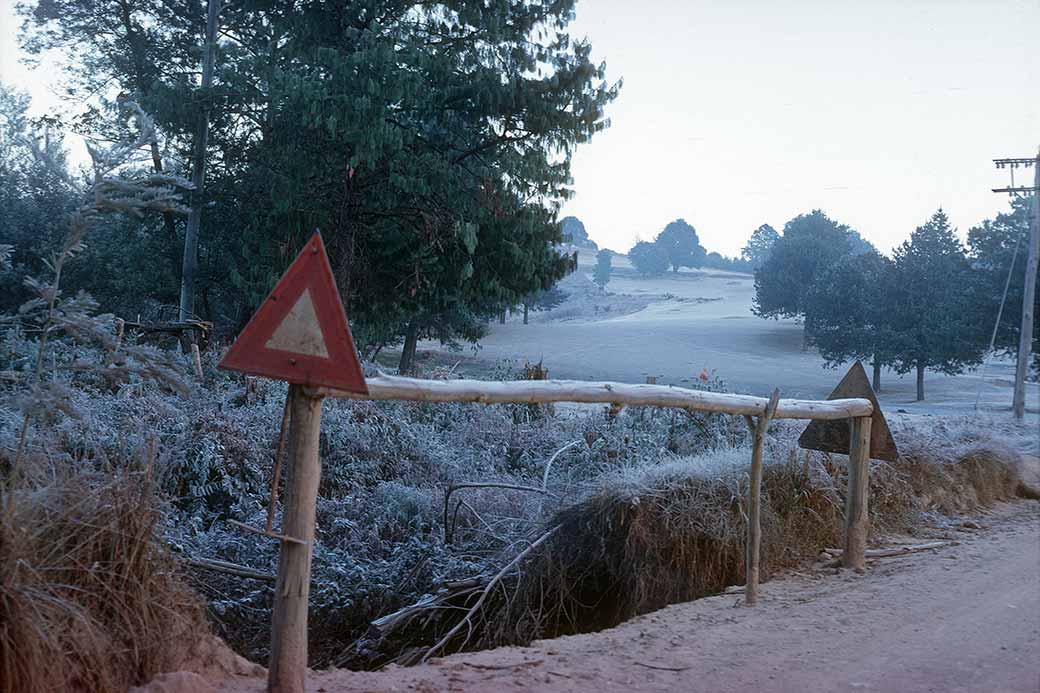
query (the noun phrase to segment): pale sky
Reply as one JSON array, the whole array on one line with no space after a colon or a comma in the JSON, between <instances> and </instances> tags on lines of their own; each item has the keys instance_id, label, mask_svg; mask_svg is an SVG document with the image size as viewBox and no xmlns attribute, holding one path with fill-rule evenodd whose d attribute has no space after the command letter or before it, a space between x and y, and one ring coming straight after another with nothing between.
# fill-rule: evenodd
<instances>
[{"instance_id":1,"label":"pale sky","mask_svg":"<svg viewBox=\"0 0 1040 693\"><path fill-rule=\"evenodd\" d=\"M612 127L576 153L573 170L576 194L563 211L582 218L593 240L624 252L636 238L651 239L668 221L681 216L696 227L706 248L734 255L755 227L766 222L778 229L793 216L817 207L858 230L885 252L893 248L942 205L961 231L1007 207L1007 199L989 190L1006 185L1008 173L994 169L992 158L1034 155L1040 140L1040 0L873 0L867 3L838 0L579 0L574 36L588 36L596 57L606 60L610 78L624 77L624 89L610 110Z\"/></svg>"},{"instance_id":2,"label":"pale sky","mask_svg":"<svg viewBox=\"0 0 1040 693\"><path fill-rule=\"evenodd\" d=\"M608 109L613 126L577 151L573 168L575 196L563 210L582 219L594 241L623 252L638 238L651 239L669 221L681 216L694 225L707 249L735 255L753 229L765 222L779 229L791 217L817 207L854 228L886 252L942 206L961 231L1007 207L1007 199L989 190L1008 184L1007 172L994 169L992 158L1034 155L1040 142L1040 0L876 0L856 3L839 0L580 0L572 35L589 37L596 59L607 60L609 79L625 78L620 98ZM31 91L36 113L58 109L53 68L31 73L19 64L12 0L0 0L0 79Z\"/></svg>"}]
</instances>

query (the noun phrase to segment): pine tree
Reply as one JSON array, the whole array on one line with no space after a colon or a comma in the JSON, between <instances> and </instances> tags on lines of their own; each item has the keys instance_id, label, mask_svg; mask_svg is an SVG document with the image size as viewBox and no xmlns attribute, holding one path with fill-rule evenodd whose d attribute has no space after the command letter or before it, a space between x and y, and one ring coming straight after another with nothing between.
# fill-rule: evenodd
<instances>
[{"instance_id":1,"label":"pine tree","mask_svg":"<svg viewBox=\"0 0 1040 693\"><path fill-rule=\"evenodd\" d=\"M752 271L762 266L768 258L774 245L780 240L780 235L771 225L763 224L752 233L747 243L741 251L741 259L750 264Z\"/></svg>"},{"instance_id":2,"label":"pine tree","mask_svg":"<svg viewBox=\"0 0 1040 693\"><path fill-rule=\"evenodd\" d=\"M765 318L796 317L804 314L804 300L817 275L845 255L865 252L872 247L849 227L833 220L820 210L814 210L808 214L799 215L785 224L783 235L774 243L765 261L755 272L755 294L752 311L757 315Z\"/></svg>"},{"instance_id":3,"label":"pine tree","mask_svg":"<svg viewBox=\"0 0 1040 693\"><path fill-rule=\"evenodd\" d=\"M917 228L894 253L894 270L885 310L894 338L892 344L892 360L898 373L916 370L918 402L924 399L924 373L928 369L955 375L979 363L983 355L985 338L981 334L971 303L972 270L960 242L957 238L946 214L940 208L927 223Z\"/></svg>"},{"instance_id":4,"label":"pine tree","mask_svg":"<svg viewBox=\"0 0 1040 693\"><path fill-rule=\"evenodd\" d=\"M829 366L836 366L857 359L865 360L873 366L873 386L876 392L881 390L881 368L892 361L891 352L895 339L886 309L886 297L892 283L893 263L875 251L863 254L845 256L819 274L805 298L805 331L808 343L816 348Z\"/></svg>"},{"instance_id":5,"label":"pine tree","mask_svg":"<svg viewBox=\"0 0 1040 693\"><path fill-rule=\"evenodd\" d=\"M1020 312L1023 301L1024 281L1029 229L1030 199L1014 199L1011 211L998 214L995 219L985 221L969 230L968 237L969 257L973 270L973 303L979 324L989 330L988 339L995 328L994 351L1012 355L1018 352L1020 325ZM1034 321L1033 369L1040 372L1040 321ZM1035 296L1034 315L1040 315L1040 291ZM999 313L1001 321L996 322Z\"/></svg>"}]
</instances>

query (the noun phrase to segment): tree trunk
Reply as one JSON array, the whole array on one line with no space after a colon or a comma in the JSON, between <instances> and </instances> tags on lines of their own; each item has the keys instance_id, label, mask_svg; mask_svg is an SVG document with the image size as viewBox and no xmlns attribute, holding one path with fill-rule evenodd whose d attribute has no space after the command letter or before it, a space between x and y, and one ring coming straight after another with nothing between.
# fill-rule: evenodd
<instances>
[{"instance_id":1,"label":"tree trunk","mask_svg":"<svg viewBox=\"0 0 1040 693\"><path fill-rule=\"evenodd\" d=\"M150 89L143 76L148 71L145 64L145 57L146 47L145 38L139 26L134 22L130 12L130 8L124 3L120 3L120 18L130 46L134 77L139 99L150 94ZM168 250L171 262L172 276L176 277L181 267L181 259L177 242L175 220L172 212L163 212L164 229L169 243ZM165 172L157 140L153 139L149 144L153 168L155 172L161 174Z\"/></svg>"},{"instance_id":2,"label":"tree trunk","mask_svg":"<svg viewBox=\"0 0 1040 693\"><path fill-rule=\"evenodd\" d=\"M922 401L925 399L924 392L924 381L925 367L924 363L919 361L916 366L917 372L916 384L917 390L917 394L916 401Z\"/></svg>"},{"instance_id":3,"label":"tree trunk","mask_svg":"<svg viewBox=\"0 0 1040 693\"><path fill-rule=\"evenodd\" d=\"M162 213L164 228L168 242L168 251L170 255L171 266L173 271L173 277L176 277L181 265L181 258L178 253L178 247L174 214L168 211ZM150 143L150 149L154 171L160 174L164 174L164 169L161 156L157 142L154 141Z\"/></svg>"},{"instance_id":4,"label":"tree trunk","mask_svg":"<svg viewBox=\"0 0 1040 693\"><path fill-rule=\"evenodd\" d=\"M414 321L409 324L407 329L398 369L399 373L403 375L413 371L414 363L417 345L418 329L418 324Z\"/></svg>"},{"instance_id":5,"label":"tree trunk","mask_svg":"<svg viewBox=\"0 0 1040 693\"><path fill-rule=\"evenodd\" d=\"M875 393L881 393L881 364L875 359L873 363L873 379L872 386Z\"/></svg>"},{"instance_id":6,"label":"tree trunk","mask_svg":"<svg viewBox=\"0 0 1040 693\"><path fill-rule=\"evenodd\" d=\"M504 308L499 315L499 324L505 324L506 320L506 311Z\"/></svg>"},{"instance_id":7,"label":"tree trunk","mask_svg":"<svg viewBox=\"0 0 1040 693\"><path fill-rule=\"evenodd\" d=\"M528 321L529 306L525 303L523 307L523 324L526 325L528 324L529 320Z\"/></svg>"},{"instance_id":8,"label":"tree trunk","mask_svg":"<svg viewBox=\"0 0 1040 693\"><path fill-rule=\"evenodd\" d=\"M195 278L197 270L199 229L201 220L206 154L208 140L210 88L212 87L217 26L220 0L208 0L205 50L203 60L202 78L200 91L204 100L195 135L192 169L192 185L191 206L185 234L181 279L179 310L180 320L185 321L194 315Z\"/></svg>"}]
</instances>

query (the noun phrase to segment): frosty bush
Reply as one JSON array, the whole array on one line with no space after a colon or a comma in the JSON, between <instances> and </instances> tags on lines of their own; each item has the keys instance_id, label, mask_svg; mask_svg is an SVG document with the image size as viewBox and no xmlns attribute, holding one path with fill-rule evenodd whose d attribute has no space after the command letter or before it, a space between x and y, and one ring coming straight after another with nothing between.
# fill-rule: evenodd
<instances>
[{"instance_id":1,"label":"frosty bush","mask_svg":"<svg viewBox=\"0 0 1040 693\"><path fill-rule=\"evenodd\" d=\"M748 455L746 425L737 417L636 407L618 411L591 405L562 408L553 416L526 406L328 400L320 438L323 473L318 504L310 619L312 665L376 666L437 641L458 617L458 609L398 631L388 640L368 637L372 622L438 593L488 579L553 522L565 520L567 529L524 569L557 566L569 543L609 562L612 554L591 550L609 539L601 532L617 509L631 515L635 496L653 505L658 523L638 524L657 537L655 546L704 547L697 564L712 567L695 582L639 574L640 566L656 566L667 557L631 560L627 578L643 592L610 612L582 615L565 600L556 604L567 611L538 614L527 603L498 604L481 623L513 624L509 631L491 628L478 633L466 646L525 641L533 636L586 629L677 598L703 593L740 578L742 532L738 510ZM38 434L36 452L46 458L73 460L82 473L104 471L142 446L155 445L155 480L170 503L160 525L165 542L184 560L194 562L192 581L207 603L214 628L238 651L261 663L267 657L272 583L199 567L199 559L223 560L272 577L277 567L278 544L229 524L232 519L259 527L265 523L273 454L287 387L279 382L247 380L216 370L217 352L205 355L203 381L184 396L147 380L109 387L85 373L70 371L67 382L76 414L53 413ZM978 488L981 502L1004 495L1008 486L989 456L969 454L993 438L976 424L935 428L926 434L892 425L907 457L906 464L876 466L871 476L879 492L871 498L875 527L905 525L923 510L919 498L952 480ZM796 452L797 423L778 422L767 446L769 499L776 537L801 536L797 549L770 557L773 566L790 565L836 537L846 472L840 459ZM587 571L568 571L576 582L564 586L536 573L520 595L596 595L596 587L580 580L611 574L603 565L589 565ZM12 329L0 341L8 368L29 369L32 340ZM16 410L0 404L0 445L9 452L18 443L8 423L19 421ZM666 528L709 528L711 518L725 523L714 535L724 550L699 535L663 536ZM83 347L61 343L54 354L71 361L84 357ZM696 382L703 388L725 390L722 381L707 374ZM924 454L938 440L940 452Z\"/></svg>"},{"instance_id":2,"label":"frosty bush","mask_svg":"<svg viewBox=\"0 0 1040 693\"><path fill-rule=\"evenodd\" d=\"M312 594L312 647L315 665L327 664L352 651L349 664L371 666L364 653L350 648L374 619L410 603L443 584L492 570L502 552L541 523L544 517L577 498L603 474L722 447L744 440L744 423L708 415L689 415L638 408L611 415L604 407L588 406L560 416L534 415L528 407L331 400L325 404L321 441L323 472L318 509ZM282 383L243 380L215 369L219 354L206 354L203 381L185 396L144 380L110 387L88 374L70 371L65 380L76 415L53 413L38 432L37 453L77 458L83 470L101 470L145 445L156 445L155 481L171 504L161 526L169 545L184 559L219 559L272 575L277 567L277 544L229 525L231 519L262 527L265 521L275 442L286 390ZM241 652L261 662L267 654L271 583L195 568L194 583L208 601L216 630ZM3 367L23 371L31 367L34 342L14 327L2 334ZM451 503L452 544L445 545L444 498L452 484L483 482L540 488L545 478L548 495L491 486L456 491ZM104 358L104 352L58 340L52 355L59 362ZM0 442L10 451L18 442L6 424ZM0 405L0 421L18 422L14 408ZM547 474L546 462L559 452Z\"/></svg>"}]
</instances>

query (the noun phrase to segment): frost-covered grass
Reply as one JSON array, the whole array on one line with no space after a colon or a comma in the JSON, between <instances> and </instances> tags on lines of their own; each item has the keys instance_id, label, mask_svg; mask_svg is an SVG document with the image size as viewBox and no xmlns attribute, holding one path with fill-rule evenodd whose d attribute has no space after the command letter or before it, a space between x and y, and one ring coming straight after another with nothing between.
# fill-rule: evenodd
<instances>
[{"instance_id":1,"label":"frost-covered grass","mask_svg":"<svg viewBox=\"0 0 1040 693\"><path fill-rule=\"evenodd\" d=\"M437 651L525 643L537 639L606 628L668 604L698 598L744 582L748 448L737 447L607 471L577 500L548 515L540 527L553 530L541 548L492 590L485 604ZM1024 443L1027 433L1011 425L981 426L979 421L919 421L898 426L897 438L907 450L897 463L872 462L869 511L874 539L889 533L913 533L936 513L955 513L1015 497L1018 486L1014 471L1016 452L999 439L1000 434L1016 436ZM761 564L764 578L814 558L823 548L842 545L848 457L797 449L797 423L777 422L769 440L764 469ZM393 625L405 634L385 633L380 643L409 663L426 653L402 648L403 643L430 645L447 636L474 599L464 588L437 604L464 608L443 611L444 626L429 625L438 618L420 610L409 619L397 618Z\"/></svg>"},{"instance_id":2,"label":"frost-covered grass","mask_svg":"<svg viewBox=\"0 0 1040 693\"><path fill-rule=\"evenodd\" d=\"M561 408L558 415L536 406L333 401L325 403L321 440L322 470L311 594L311 665L374 666L397 657L409 648L431 646L459 620L461 610L442 611L430 619L410 621L386 639L367 637L370 622L467 579L486 580L549 527L560 526L557 534L504 581L475 620L472 638L451 640L443 650L500 644L602 627L669 602L707 594L743 580L743 499L749 454L743 420L633 407L613 417L602 407ZM276 571L277 543L233 527L228 520L264 525L273 455L286 390L285 385L216 371L217 353L207 355L204 378L186 397L147 383L109 384L103 378L60 367L91 356L59 343L53 353L55 372L70 386L67 408L36 422L31 436L32 484L45 489L57 468L89 479L125 470L147 450L154 450L154 478L162 497L161 538L177 557L229 561L269 575ZM930 511L950 512L1008 496L1010 447L1030 444L1027 431L985 422L924 418L891 422L905 459L897 464L874 463L871 513L877 530L906 530ZM798 422L777 422L767 445L763 557L766 574L798 562L840 539L844 501L844 457L797 450ZM242 654L266 662L272 584L192 567L192 583L205 600L214 629ZM11 398L0 403L0 468L9 463L20 421ZM456 489L447 512L452 541L445 541L445 495L454 483L487 482L541 488L548 460L565 446L550 468L544 493L491 487ZM0 370L23 370L33 344L22 336L7 335ZM470 606L472 593L455 606ZM723 390L721 381L702 385Z\"/></svg>"},{"instance_id":3,"label":"frost-covered grass","mask_svg":"<svg viewBox=\"0 0 1040 693\"><path fill-rule=\"evenodd\" d=\"M739 443L746 437L743 423L728 418L634 409L612 418L599 406L559 417L533 406L329 401L324 406L321 445L323 473L318 506L311 616L313 664L320 666L341 657L375 618L410 603L444 582L486 573L525 536L538 529L545 517L579 498L603 474ZM273 455L286 390L283 384L257 379L249 389L243 377L215 370L218 353L207 356L204 381L186 397L143 382L110 387L101 379L61 367L95 355L58 342L53 353L56 376L69 386L68 413L55 412L33 426L30 445L37 483L46 484L44 468L67 467L93 472L120 469L147 448L155 447L155 478L168 504L162 535L178 556L226 560L272 575L276 570L278 544L230 525L228 520L264 525ZM266 661L271 584L193 568L194 584L207 601L215 629L238 651L260 662ZM444 495L451 484L478 481L541 487L547 461L560 449L576 442L556 458L548 477L548 495L497 488L463 489L454 493L449 522L454 526L451 545L445 544ZM8 334L2 368L21 370L31 362L32 341ZM14 450L20 420L10 399L0 406L0 451ZM351 663L367 664L362 655Z\"/></svg>"}]
</instances>

